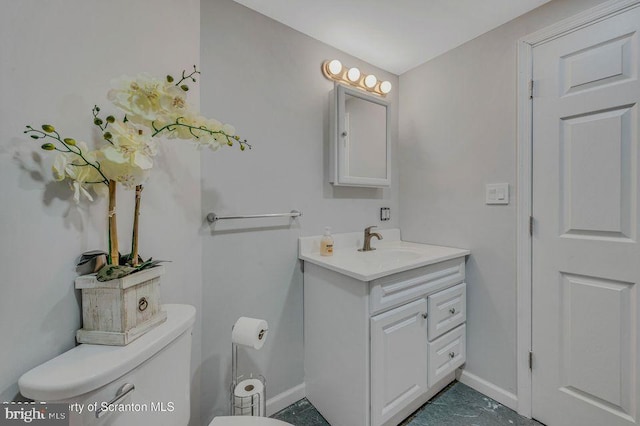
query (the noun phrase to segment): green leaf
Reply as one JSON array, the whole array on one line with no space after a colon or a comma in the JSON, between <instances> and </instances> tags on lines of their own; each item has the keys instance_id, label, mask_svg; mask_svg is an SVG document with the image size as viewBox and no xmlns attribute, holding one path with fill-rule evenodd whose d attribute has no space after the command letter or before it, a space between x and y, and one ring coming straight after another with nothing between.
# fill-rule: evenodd
<instances>
[{"instance_id":1,"label":"green leaf","mask_svg":"<svg viewBox=\"0 0 640 426\"><path fill-rule=\"evenodd\" d=\"M107 122L110 123L114 123L115 121L115 117L111 116L107 116L106 119Z\"/></svg>"},{"instance_id":2,"label":"green leaf","mask_svg":"<svg viewBox=\"0 0 640 426\"><path fill-rule=\"evenodd\" d=\"M171 83L175 80L174 79L171 75L167 75L166 78L167 82Z\"/></svg>"},{"instance_id":3,"label":"green leaf","mask_svg":"<svg viewBox=\"0 0 640 426\"><path fill-rule=\"evenodd\" d=\"M44 150L49 150L47 151L55 150L55 145L51 143L46 143L41 146L41 148Z\"/></svg>"},{"instance_id":4,"label":"green leaf","mask_svg":"<svg viewBox=\"0 0 640 426\"><path fill-rule=\"evenodd\" d=\"M64 141L67 145L74 146L76 145L76 141L74 139L70 138L65 138Z\"/></svg>"},{"instance_id":5,"label":"green leaf","mask_svg":"<svg viewBox=\"0 0 640 426\"><path fill-rule=\"evenodd\" d=\"M39 136L35 135L30 135L31 138L35 139L39 139Z\"/></svg>"},{"instance_id":6,"label":"green leaf","mask_svg":"<svg viewBox=\"0 0 640 426\"><path fill-rule=\"evenodd\" d=\"M103 121L99 118L96 117L94 120L94 124L99 126L103 124Z\"/></svg>"},{"instance_id":7,"label":"green leaf","mask_svg":"<svg viewBox=\"0 0 640 426\"><path fill-rule=\"evenodd\" d=\"M242 145L240 145L240 150L243 151L245 150L245 145L240 144Z\"/></svg>"},{"instance_id":8,"label":"green leaf","mask_svg":"<svg viewBox=\"0 0 640 426\"><path fill-rule=\"evenodd\" d=\"M136 271L136 269L125 265L106 265L99 270L96 277L98 281L102 282L111 280L121 278L130 274Z\"/></svg>"},{"instance_id":9,"label":"green leaf","mask_svg":"<svg viewBox=\"0 0 640 426\"><path fill-rule=\"evenodd\" d=\"M190 88L186 85L182 85L180 86L183 91L188 91L189 89Z\"/></svg>"},{"instance_id":10,"label":"green leaf","mask_svg":"<svg viewBox=\"0 0 640 426\"><path fill-rule=\"evenodd\" d=\"M103 136L106 140L111 140L112 138L112 134L109 132L105 132Z\"/></svg>"},{"instance_id":11,"label":"green leaf","mask_svg":"<svg viewBox=\"0 0 640 426\"><path fill-rule=\"evenodd\" d=\"M42 125L42 130L46 132L47 133L51 133L55 131L55 128L51 125L47 124L43 124L45 125Z\"/></svg>"}]
</instances>

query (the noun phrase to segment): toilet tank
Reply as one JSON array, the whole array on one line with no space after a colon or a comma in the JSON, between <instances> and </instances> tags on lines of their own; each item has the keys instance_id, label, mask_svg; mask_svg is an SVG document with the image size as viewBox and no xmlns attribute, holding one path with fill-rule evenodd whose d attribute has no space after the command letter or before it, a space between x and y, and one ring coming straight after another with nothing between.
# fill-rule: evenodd
<instances>
[{"instance_id":1,"label":"toilet tank","mask_svg":"<svg viewBox=\"0 0 640 426\"><path fill-rule=\"evenodd\" d=\"M190 379L191 333L195 319L195 307L188 305L170 305L162 305L167 313L167 320L127 346L110 346L82 344L27 372L20 378L18 384L22 395L36 401L70 403L70 425L77 426L109 425L114 426L152 425L157 426L187 426L190 415ZM117 403L107 404L117 398Z\"/></svg>"}]
</instances>

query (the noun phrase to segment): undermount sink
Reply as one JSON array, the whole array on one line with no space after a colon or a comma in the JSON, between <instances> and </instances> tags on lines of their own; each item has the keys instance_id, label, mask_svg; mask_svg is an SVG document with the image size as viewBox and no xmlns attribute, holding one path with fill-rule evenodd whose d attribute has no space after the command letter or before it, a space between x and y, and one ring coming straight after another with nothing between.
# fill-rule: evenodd
<instances>
[{"instance_id":1,"label":"undermount sink","mask_svg":"<svg viewBox=\"0 0 640 426\"><path fill-rule=\"evenodd\" d=\"M399 229L391 229L387 230L375 230L383 236L383 240L373 240L371 244L375 250L363 252L357 250L362 247L363 232L334 234L334 256L321 256L319 252L320 236L300 238L299 258L304 260L363 281L370 281L385 276L435 263L469 254L469 250L401 241Z\"/></svg>"},{"instance_id":2,"label":"undermount sink","mask_svg":"<svg viewBox=\"0 0 640 426\"><path fill-rule=\"evenodd\" d=\"M364 261L368 263L373 267L377 267L383 269L404 263L402 262L410 262L419 259L422 255L419 251L407 248L393 247L384 247L366 252L358 252Z\"/></svg>"}]
</instances>

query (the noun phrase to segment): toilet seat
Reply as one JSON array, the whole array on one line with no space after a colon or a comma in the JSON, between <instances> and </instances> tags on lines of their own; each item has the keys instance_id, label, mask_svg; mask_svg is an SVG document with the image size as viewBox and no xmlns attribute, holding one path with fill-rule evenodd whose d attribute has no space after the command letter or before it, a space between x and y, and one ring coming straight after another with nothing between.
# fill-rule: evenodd
<instances>
[{"instance_id":1,"label":"toilet seat","mask_svg":"<svg viewBox=\"0 0 640 426\"><path fill-rule=\"evenodd\" d=\"M224 416L220 417L216 417L208 426L292 426L291 424L275 419L264 417L242 416Z\"/></svg>"}]
</instances>

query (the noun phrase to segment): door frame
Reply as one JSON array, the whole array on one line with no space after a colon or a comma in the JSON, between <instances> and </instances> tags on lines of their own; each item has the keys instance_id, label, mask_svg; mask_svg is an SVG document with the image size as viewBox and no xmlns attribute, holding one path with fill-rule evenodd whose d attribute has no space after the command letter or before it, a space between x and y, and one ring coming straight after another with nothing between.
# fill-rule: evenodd
<instances>
[{"instance_id":1,"label":"door frame","mask_svg":"<svg viewBox=\"0 0 640 426\"><path fill-rule=\"evenodd\" d=\"M516 361L517 373L517 412L521 415L532 418L532 371L529 367L529 353L532 347L532 238L530 234L530 218L532 214L533 174L533 164L532 151L533 145L532 100L535 95L535 85L529 86L533 79L532 59L533 48L577 30L591 25L640 5L640 0L610 0L524 37L520 38L517 43L517 210L517 324ZM535 218L533 224L535 229Z\"/></svg>"}]
</instances>

